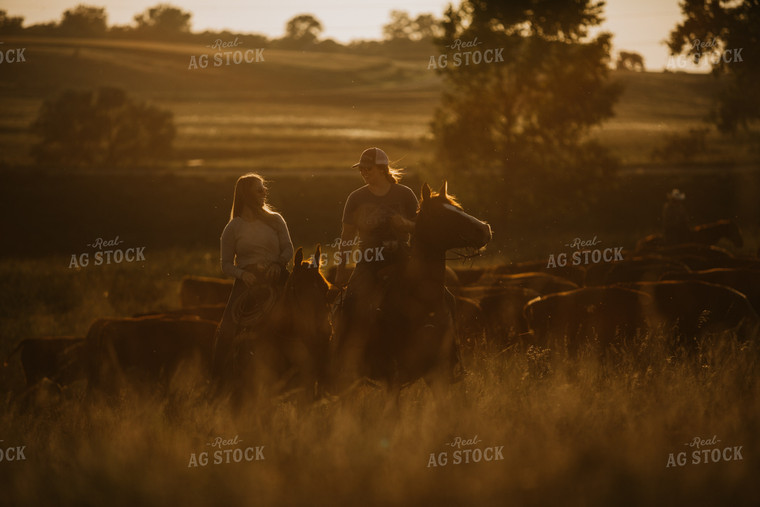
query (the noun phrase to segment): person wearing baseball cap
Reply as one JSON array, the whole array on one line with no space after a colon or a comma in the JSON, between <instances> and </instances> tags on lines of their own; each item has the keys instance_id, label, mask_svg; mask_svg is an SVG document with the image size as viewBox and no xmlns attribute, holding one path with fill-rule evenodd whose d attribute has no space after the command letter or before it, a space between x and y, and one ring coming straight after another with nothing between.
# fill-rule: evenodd
<instances>
[{"instance_id":1,"label":"person wearing baseball cap","mask_svg":"<svg viewBox=\"0 0 760 507\"><path fill-rule=\"evenodd\" d=\"M359 171L365 185L350 193L343 209L341 244L357 244L353 240L358 237L362 256L351 255L350 247L345 249L341 246L339 257L345 260L356 260L357 270L373 272L397 260L404 247L409 241L409 234L414 228L414 220L417 215L418 198L410 188L397 182L401 179L401 169L392 168L385 152L379 148L368 148L362 152L358 162L351 166ZM341 262L337 267L335 283L341 287L346 285L347 278L346 262ZM379 255L364 255L370 248Z\"/></svg>"},{"instance_id":2,"label":"person wearing baseball cap","mask_svg":"<svg viewBox=\"0 0 760 507\"><path fill-rule=\"evenodd\" d=\"M341 244L356 244L352 240L358 236L362 255L358 257L344 254L347 250L341 246L339 257L345 260L355 259L359 273L366 271L373 272L397 260L409 240L409 233L413 231L418 204L417 197L410 188L398 183L402 170L391 167L387 154L379 148L373 147L363 151L358 162L351 166L358 169L365 185L350 194L345 203L342 221ZM337 265L335 284L339 286L345 286L348 279L345 261ZM363 255L369 248L382 255Z\"/></svg>"},{"instance_id":3,"label":"person wearing baseball cap","mask_svg":"<svg viewBox=\"0 0 760 507\"><path fill-rule=\"evenodd\" d=\"M342 219L341 245L335 257L341 261L336 265L335 288L346 288L343 299L340 322L336 330L336 341L340 344L345 336L356 330L363 333L377 315L377 308L383 295L383 287L398 271L395 267L408 256L410 234L413 230L418 207L417 197L410 188L399 183L401 170L391 166L387 155L381 148L373 147L363 151L358 161L352 167L358 169L365 185L352 192L346 199ZM347 267L348 262L355 262L355 267L349 278ZM359 248L355 251L356 239L358 238Z\"/></svg>"},{"instance_id":4,"label":"person wearing baseball cap","mask_svg":"<svg viewBox=\"0 0 760 507\"><path fill-rule=\"evenodd\" d=\"M672 189L666 196L666 201L663 207L662 217L663 237L665 244L671 245L690 242L690 234L688 213L685 206L685 194L678 189Z\"/></svg>"},{"instance_id":5,"label":"person wearing baseball cap","mask_svg":"<svg viewBox=\"0 0 760 507\"><path fill-rule=\"evenodd\" d=\"M359 162L353 164L352 168L362 168L360 167L371 168L374 166L389 167L389 161L385 152L378 148L374 147L364 150L361 155Z\"/></svg>"}]
</instances>

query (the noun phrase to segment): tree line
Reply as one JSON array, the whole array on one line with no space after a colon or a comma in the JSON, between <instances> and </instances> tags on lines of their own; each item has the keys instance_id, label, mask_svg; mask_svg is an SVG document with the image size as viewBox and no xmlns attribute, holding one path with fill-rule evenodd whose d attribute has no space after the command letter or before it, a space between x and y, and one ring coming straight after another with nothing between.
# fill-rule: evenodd
<instances>
[{"instance_id":1,"label":"tree line","mask_svg":"<svg viewBox=\"0 0 760 507\"><path fill-rule=\"evenodd\" d=\"M495 0L462 0L458 6L450 5L440 20L426 13L413 18L402 11L393 11L384 31L384 44L400 47L406 44L429 44L439 53L448 53L453 40L478 41L485 48L499 48L504 60L500 64L438 68L443 81L443 96L432 122L438 169L457 180L457 189L475 185L472 192L492 192L485 200L528 210L541 207L541 202L580 201L612 175L620 163L616 156L590 136L591 129L614 115L614 105L623 90L610 76L612 34L588 35L603 19L603 1L579 0L560 9L557 3L514 0L508 4ZM684 20L673 29L669 44L672 54L697 52L693 39L715 40L714 50L743 49L744 61L730 63L719 59L713 70L723 80L710 120L721 132L734 133L740 129L753 135L760 115L760 93L756 83L760 69L757 39L760 32L760 3L746 0L738 4L711 4L709 14L700 1L681 4ZM75 36L128 33L148 37L199 36L190 32L191 14L163 3L135 16L131 27L107 27L105 8L82 6L65 11L60 23L23 28L23 21L0 12L0 33L7 30L36 31L53 30ZM158 137L170 144L174 134L170 118L142 105L130 105L121 94L102 89L90 97L67 95L65 105L47 101L34 128L47 144L58 129L47 125L45 116L59 120L77 104L99 104L146 120L164 134ZM284 38L269 42L290 48L321 47L322 24L313 15L301 14L287 21ZM72 160L70 165L115 164L128 160L127 155L136 152L134 144L127 149L108 147L115 139L107 136L94 145L99 151L84 162ZM89 145L66 148L75 141L56 140L57 145L36 148L39 162L65 159L66 153L82 153ZM620 56L617 66L633 68L643 64L629 53ZM97 123L115 115L77 112L74 118L92 117ZM116 141L133 143L143 135L129 134ZM133 118L117 126L119 132L128 132ZM366 50L374 41L364 41ZM151 152L160 155L158 147Z\"/></svg>"},{"instance_id":2,"label":"tree line","mask_svg":"<svg viewBox=\"0 0 760 507\"><path fill-rule=\"evenodd\" d=\"M383 26L383 41L359 40L344 44L322 37L324 29L322 22L312 14L298 14L285 23L283 37L270 38L262 34L248 33L235 33L227 30L217 31L191 32L192 13L171 5L162 3L146 9L134 16L131 25L109 25L106 8L80 4L63 12L60 20L24 26L24 17L9 15L6 10L0 10L0 35L25 35L70 37L135 39L185 42L206 41L213 38L233 39L244 35L249 42L274 48L291 49L318 49L322 51L352 51L365 52L402 51L414 46L431 45L435 36L441 34L441 20L428 12L412 18L406 11L391 10L389 22Z\"/></svg>"}]
</instances>

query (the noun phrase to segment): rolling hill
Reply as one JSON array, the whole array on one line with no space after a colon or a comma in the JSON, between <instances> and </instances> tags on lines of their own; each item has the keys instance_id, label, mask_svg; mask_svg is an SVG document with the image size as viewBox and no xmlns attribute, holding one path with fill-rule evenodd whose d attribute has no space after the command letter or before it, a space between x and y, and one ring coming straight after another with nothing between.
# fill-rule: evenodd
<instances>
[{"instance_id":1,"label":"rolling hill","mask_svg":"<svg viewBox=\"0 0 760 507\"><path fill-rule=\"evenodd\" d=\"M429 123L440 96L441 80L427 65L427 58L392 58L367 55L262 49L263 61L245 63L245 50L252 61L257 49L242 45L224 51L242 51L239 65L230 54L230 66L216 51L200 44L177 44L124 40L16 37L6 39L7 47L25 47L26 62L3 66L0 76L0 106L4 112L0 120L0 159L11 165L30 163L28 152L34 140L26 131L44 99L69 88L121 87L133 95L174 111L177 129L175 170L234 173L253 168L263 171L342 171L365 146L380 145L410 168L430 158ZM626 87L616 109L616 116L592 133L617 152L627 166L648 163L650 153L665 133L684 132L699 125L707 112L716 82L711 76L679 73L640 73L612 71L612 76ZM716 157L731 159L739 149L730 142ZM209 60L206 69L198 65L202 54Z\"/></svg>"}]
</instances>

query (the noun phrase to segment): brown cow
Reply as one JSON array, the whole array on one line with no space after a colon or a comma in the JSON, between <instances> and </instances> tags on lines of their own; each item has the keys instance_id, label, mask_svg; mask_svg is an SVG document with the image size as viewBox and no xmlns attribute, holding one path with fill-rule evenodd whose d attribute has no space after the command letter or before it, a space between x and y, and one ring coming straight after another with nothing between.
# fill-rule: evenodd
<instances>
[{"instance_id":1,"label":"brown cow","mask_svg":"<svg viewBox=\"0 0 760 507\"><path fill-rule=\"evenodd\" d=\"M181 306L185 308L203 305L226 304L229 298L232 288L233 280L229 279L199 276L186 276L181 280L180 293Z\"/></svg>"},{"instance_id":2,"label":"brown cow","mask_svg":"<svg viewBox=\"0 0 760 507\"><path fill-rule=\"evenodd\" d=\"M692 270L700 270L723 267L733 259L733 255L726 250L715 246L708 246L697 244L680 244L682 245L665 246L649 252L666 258L684 263Z\"/></svg>"},{"instance_id":3,"label":"brown cow","mask_svg":"<svg viewBox=\"0 0 760 507\"><path fill-rule=\"evenodd\" d=\"M636 257L621 261L611 265L605 276L604 285L609 285L617 283L648 281L658 281L664 273L673 272L687 272L689 269L687 265L675 260L669 260L663 257Z\"/></svg>"},{"instance_id":4,"label":"brown cow","mask_svg":"<svg viewBox=\"0 0 760 507\"><path fill-rule=\"evenodd\" d=\"M746 297L738 291L725 286L700 281L688 280L682 281L642 282L624 285L645 293L653 299L652 313L648 316L651 325L655 329L662 329L672 345L694 348L697 340L707 335L728 331L735 331L741 337L750 337L757 330L760 320Z\"/></svg>"},{"instance_id":5,"label":"brown cow","mask_svg":"<svg viewBox=\"0 0 760 507\"><path fill-rule=\"evenodd\" d=\"M479 304L476 300L463 297L456 297L456 302L454 312L454 323L459 341L460 350L465 353L469 354L481 352L484 346L485 332L483 313Z\"/></svg>"},{"instance_id":6,"label":"brown cow","mask_svg":"<svg viewBox=\"0 0 760 507\"><path fill-rule=\"evenodd\" d=\"M149 388L155 386L166 388L182 364L193 361L200 369L200 377L192 380L205 382L209 372L213 344L217 323L192 317L173 318L143 317L142 318L100 319L92 323L85 340L85 354L89 393L100 391L116 395L121 388L130 385L137 387L142 384Z\"/></svg>"},{"instance_id":7,"label":"brown cow","mask_svg":"<svg viewBox=\"0 0 760 507\"><path fill-rule=\"evenodd\" d=\"M39 338L28 338L21 341L7 358L9 359L16 353L20 351L20 358L28 387L47 377L52 381L60 385L66 385L84 377L84 373L82 361L82 350L85 338L73 336L51 336Z\"/></svg>"},{"instance_id":8,"label":"brown cow","mask_svg":"<svg viewBox=\"0 0 760 507\"><path fill-rule=\"evenodd\" d=\"M451 268L456 276L460 286L468 286L476 283L485 273L493 271L489 268Z\"/></svg>"},{"instance_id":9,"label":"brown cow","mask_svg":"<svg viewBox=\"0 0 760 507\"><path fill-rule=\"evenodd\" d=\"M732 242L736 247L741 248L744 244L742 235L738 226L733 220L726 219L710 223L698 225L691 229L691 238L693 242L705 245L714 245L724 238Z\"/></svg>"},{"instance_id":10,"label":"brown cow","mask_svg":"<svg viewBox=\"0 0 760 507\"><path fill-rule=\"evenodd\" d=\"M170 310L141 313L132 316L137 318L141 317L168 318L180 318L184 316L196 316L203 320L208 320L220 322L224 311L226 307L226 303L219 303L215 304L209 304L185 307L180 309L174 309Z\"/></svg>"},{"instance_id":11,"label":"brown cow","mask_svg":"<svg viewBox=\"0 0 760 507\"><path fill-rule=\"evenodd\" d=\"M753 307L756 313L760 314L760 270L752 269L732 268L717 268L715 269L705 270L688 273L668 273L662 276L662 280L698 280L722 285L733 288L745 295Z\"/></svg>"},{"instance_id":12,"label":"brown cow","mask_svg":"<svg viewBox=\"0 0 760 507\"><path fill-rule=\"evenodd\" d=\"M506 287L518 287L533 290L543 295L576 289L578 286L574 283L564 278L547 273L537 272L524 272L526 273L491 275L485 280L481 280L481 285L488 285L492 290L497 291Z\"/></svg>"},{"instance_id":13,"label":"brown cow","mask_svg":"<svg viewBox=\"0 0 760 507\"><path fill-rule=\"evenodd\" d=\"M724 238L733 243L736 247L740 248L744 245L742 235L737 224L729 219L717 220L719 221L698 225L690 228L689 233L689 241L695 243L706 246L714 245ZM637 243L636 250L639 251L655 249L664 246L664 240L662 234L652 234L642 239Z\"/></svg>"},{"instance_id":14,"label":"brown cow","mask_svg":"<svg viewBox=\"0 0 760 507\"><path fill-rule=\"evenodd\" d=\"M534 290L521 287L503 287L499 293L490 294L483 297L480 302L486 331L486 338L489 348L502 349L509 344L511 336L513 338L528 331L528 325L523 312L524 306L531 300L542 295Z\"/></svg>"},{"instance_id":15,"label":"brown cow","mask_svg":"<svg viewBox=\"0 0 760 507\"><path fill-rule=\"evenodd\" d=\"M477 285L461 287L459 293L463 296L480 301L484 298L504 294L509 294L513 288L520 288L534 291L539 295L543 295L567 291L578 288L576 284L563 278L546 273L534 272L529 273L507 274L494 274L490 273L483 278Z\"/></svg>"},{"instance_id":16,"label":"brown cow","mask_svg":"<svg viewBox=\"0 0 760 507\"><path fill-rule=\"evenodd\" d=\"M576 265L570 265L547 268L547 259L542 260L524 261L495 267L495 272L501 274L514 274L532 272L542 272L561 277L574 283L578 286L583 285L585 279L586 269L584 266Z\"/></svg>"},{"instance_id":17,"label":"brown cow","mask_svg":"<svg viewBox=\"0 0 760 507\"><path fill-rule=\"evenodd\" d=\"M586 268L585 276L583 285L588 287L605 285L607 275L612 268L613 264L611 263L599 263L588 265ZM624 261L617 261L620 262L625 262L629 259L625 256Z\"/></svg>"},{"instance_id":18,"label":"brown cow","mask_svg":"<svg viewBox=\"0 0 760 507\"><path fill-rule=\"evenodd\" d=\"M544 296L531 300L525 307L525 316L533 335L532 341L541 346L555 347L573 354L583 345L597 343L603 346L620 343L624 340L634 338L639 331L647 328L646 316L650 313L652 301L648 295L642 292L621 287L587 287L565 292Z\"/></svg>"}]
</instances>

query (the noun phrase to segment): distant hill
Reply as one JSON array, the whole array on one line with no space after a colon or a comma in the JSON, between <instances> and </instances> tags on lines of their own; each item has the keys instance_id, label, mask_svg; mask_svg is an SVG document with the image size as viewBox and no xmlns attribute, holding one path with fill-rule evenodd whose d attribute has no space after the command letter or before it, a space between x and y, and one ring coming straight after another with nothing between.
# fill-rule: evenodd
<instances>
[{"instance_id":1,"label":"distant hill","mask_svg":"<svg viewBox=\"0 0 760 507\"><path fill-rule=\"evenodd\" d=\"M253 59L258 48L243 45L223 51L241 51L238 65L231 54L229 66L224 55L201 44L178 44L124 40L9 37L4 39L5 47L25 47L25 63L3 65L0 80L0 161L13 164L29 163L28 150L34 140L26 131L44 99L68 88L93 88L105 85L121 87L133 95L174 111L177 128L176 166L204 170L236 172L250 166L273 170L334 170L345 167L365 146L381 145L408 166L417 166L430 154L429 123L439 99L441 81L434 71L427 69L428 59L396 59L380 56L264 49L257 54L264 60L245 64L245 55ZM625 91L616 107L617 116L595 131L595 135L617 151L626 164L644 163L665 132L684 132L690 127L699 126L708 109L715 82L711 76L679 73L641 73L612 70L612 76L624 84ZM207 68L189 68L193 62L198 65L203 54L209 61Z\"/></svg>"}]
</instances>

